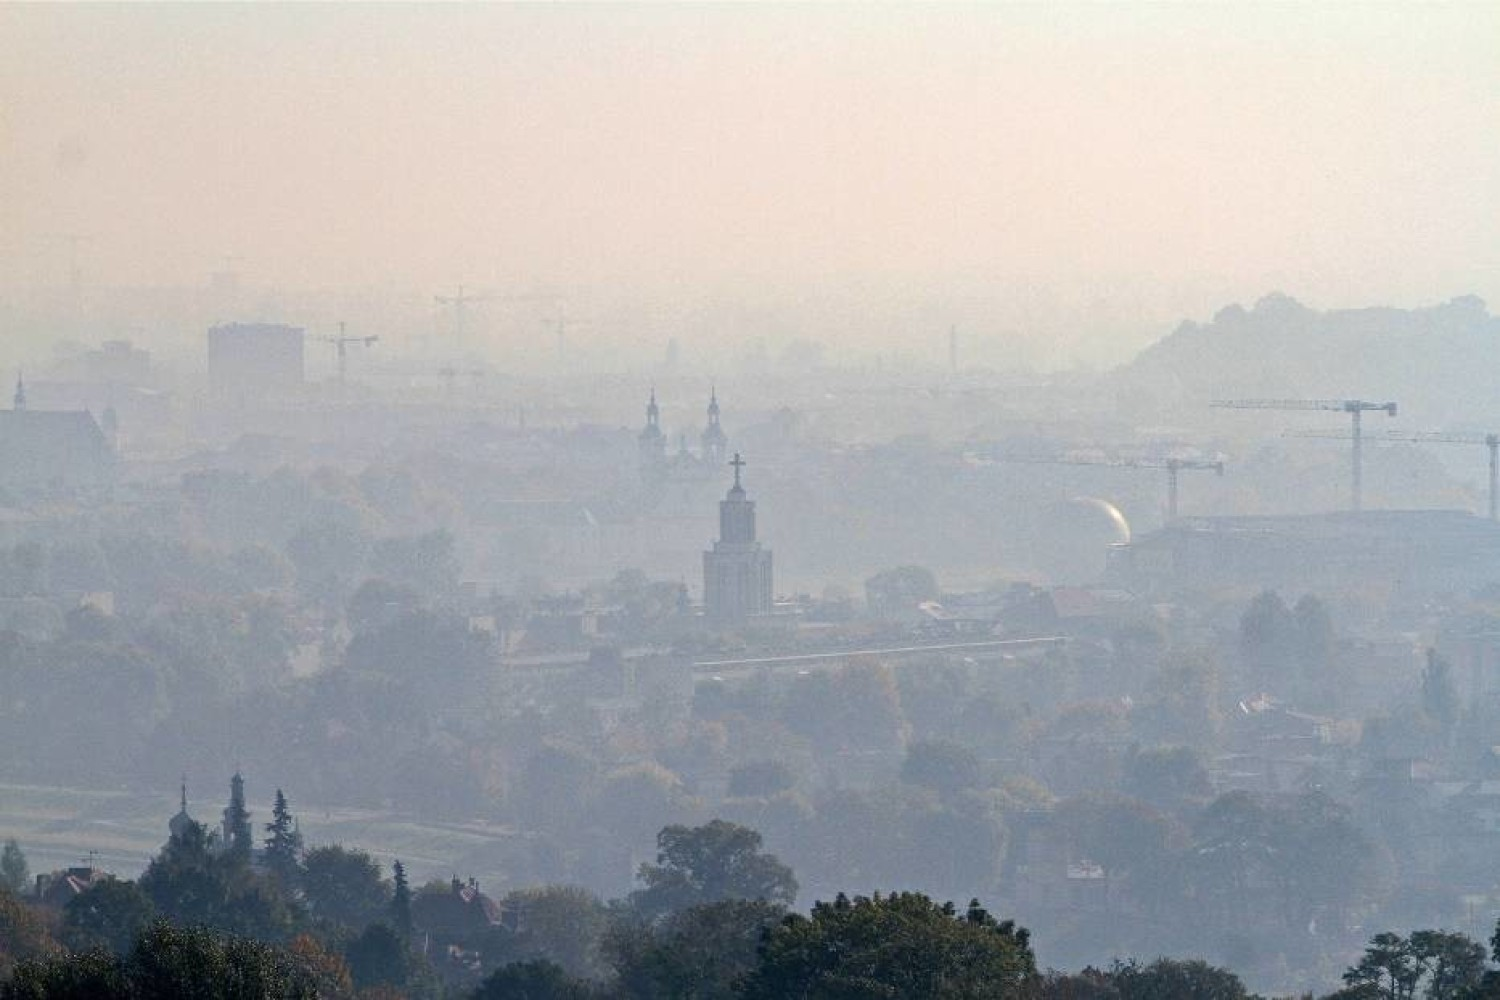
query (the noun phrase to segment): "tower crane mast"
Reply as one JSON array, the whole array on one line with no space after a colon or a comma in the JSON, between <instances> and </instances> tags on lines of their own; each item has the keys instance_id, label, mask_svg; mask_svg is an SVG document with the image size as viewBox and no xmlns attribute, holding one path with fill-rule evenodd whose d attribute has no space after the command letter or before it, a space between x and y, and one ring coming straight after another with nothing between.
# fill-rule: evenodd
<instances>
[{"instance_id":1,"label":"tower crane mast","mask_svg":"<svg viewBox=\"0 0 1500 1000\"><path fill-rule=\"evenodd\" d=\"M1416 443L1430 443L1484 445L1488 453L1488 516L1491 521L1500 522L1500 434L1471 432L1423 432L1387 431L1380 440ZM1352 435L1348 432L1305 430L1286 431L1283 436L1290 437L1348 440Z\"/></svg>"},{"instance_id":2,"label":"tower crane mast","mask_svg":"<svg viewBox=\"0 0 1500 1000\"><path fill-rule=\"evenodd\" d=\"M1423 443L1482 444L1486 447L1488 455L1488 513L1490 521L1500 521L1500 434L1493 433L1437 432L1417 432L1403 433L1391 431L1385 436L1389 439Z\"/></svg>"},{"instance_id":3,"label":"tower crane mast","mask_svg":"<svg viewBox=\"0 0 1500 1000\"><path fill-rule=\"evenodd\" d=\"M1391 418L1397 415L1397 402L1373 402L1355 399L1318 399L1308 400L1286 399L1213 400L1209 405L1214 408L1296 411L1331 411L1348 413L1351 418L1352 463L1351 510L1358 511L1362 509L1362 416L1364 412L1383 411Z\"/></svg>"}]
</instances>

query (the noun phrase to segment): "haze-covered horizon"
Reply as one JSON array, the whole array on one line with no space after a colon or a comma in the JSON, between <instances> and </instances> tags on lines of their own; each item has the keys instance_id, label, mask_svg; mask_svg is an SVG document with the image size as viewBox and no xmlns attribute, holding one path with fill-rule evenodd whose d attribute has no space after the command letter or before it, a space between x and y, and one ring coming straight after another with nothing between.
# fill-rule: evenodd
<instances>
[{"instance_id":1,"label":"haze-covered horizon","mask_svg":"<svg viewBox=\"0 0 1500 1000\"><path fill-rule=\"evenodd\" d=\"M463 283L496 296L565 296L579 345L700 337L711 351L756 336L817 340L839 350L905 350L927 337L937 358L948 326L1011 344L1021 360L1046 366L1119 363L1176 325L1279 290L1320 309L1429 306L1467 293L1498 301L1500 154L1482 124L1500 119L1500 64L1492 58L1500 11L1482 5L1430 7L666 7L6 7L0 17L9 57L0 68L0 289L32 326L49 322L48 289L200 288L224 271L268 298L409 301L414 321L433 322L431 296ZM501 318L491 306L496 338L532 339L537 316ZM165 338L147 311L138 339Z\"/></svg>"}]
</instances>

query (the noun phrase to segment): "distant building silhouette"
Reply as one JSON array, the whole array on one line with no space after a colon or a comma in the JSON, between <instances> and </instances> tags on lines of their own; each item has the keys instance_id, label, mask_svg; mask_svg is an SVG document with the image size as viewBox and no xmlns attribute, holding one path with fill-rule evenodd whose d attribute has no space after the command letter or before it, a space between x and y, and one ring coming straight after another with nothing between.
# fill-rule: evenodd
<instances>
[{"instance_id":1,"label":"distant building silhouette","mask_svg":"<svg viewBox=\"0 0 1500 1000\"><path fill-rule=\"evenodd\" d=\"M711 387L710 399L706 410L707 422L699 437L700 449L696 455L688 450L686 435L680 434L677 454L669 456L667 450L667 437L661 425L659 408L654 387L651 391L646 412L647 422L638 435L641 476L647 486L654 487L675 481L692 481L717 476L728 453L728 438L721 424L721 412L715 388Z\"/></svg>"},{"instance_id":2,"label":"distant building silhouette","mask_svg":"<svg viewBox=\"0 0 1500 1000\"><path fill-rule=\"evenodd\" d=\"M730 464L734 469L734 482L720 506L720 539L703 555L705 609L709 618L722 622L735 622L771 613L773 597L772 553L756 540L755 503L748 499L741 481L741 471L746 463L737 452Z\"/></svg>"},{"instance_id":3,"label":"distant building silhouette","mask_svg":"<svg viewBox=\"0 0 1500 1000\"><path fill-rule=\"evenodd\" d=\"M46 490L98 487L110 484L114 473L114 453L105 434L88 411L39 411L28 408L25 382L18 377L12 410L0 412L0 485L22 493Z\"/></svg>"}]
</instances>

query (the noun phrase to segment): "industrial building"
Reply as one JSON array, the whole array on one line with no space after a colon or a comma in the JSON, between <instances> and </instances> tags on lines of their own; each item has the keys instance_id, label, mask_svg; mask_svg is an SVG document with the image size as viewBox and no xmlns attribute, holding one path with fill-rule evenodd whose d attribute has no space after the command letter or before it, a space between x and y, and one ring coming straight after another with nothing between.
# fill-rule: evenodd
<instances>
[{"instance_id":1,"label":"industrial building","mask_svg":"<svg viewBox=\"0 0 1500 1000\"><path fill-rule=\"evenodd\" d=\"M1395 596L1469 591L1500 581L1500 525L1463 510L1382 510L1287 516L1185 517L1143 537L1111 549L1107 577L1110 582L1142 594L1163 596L1188 591L1246 588L1284 588L1314 592L1385 592Z\"/></svg>"}]
</instances>

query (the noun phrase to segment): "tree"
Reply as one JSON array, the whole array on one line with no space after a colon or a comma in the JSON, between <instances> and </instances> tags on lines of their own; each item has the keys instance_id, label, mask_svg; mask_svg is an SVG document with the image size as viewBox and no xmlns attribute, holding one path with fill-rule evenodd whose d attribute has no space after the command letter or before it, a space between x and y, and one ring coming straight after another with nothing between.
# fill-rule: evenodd
<instances>
[{"instance_id":1,"label":"tree","mask_svg":"<svg viewBox=\"0 0 1500 1000\"><path fill-rule=\"evenodd\" d=\"M1249 995L1239 977L1227 970L1215 967L1201 960L1175 960L1160 958L1145 966L1133 962L1115 965L1112 975L1119 1000L1248 1000Z\"/></svg>"},{"instance_id":2,"label":"tree","mask_svg":"<svg viewBox=\"0 0 1500 1000\"><path fill-rule=\"evenodd\" d=\"M1409 939L1410 950L1424 973L1427 1000L1456 1000L1470 995L1479 986L1485 970L1486 953L1484 947L1463 934L1438 930L1413 931Z\"/></svg>"},{"instance_id":3,"label":"tree","mask_svg":"<svg viewBox=\"0 0 1500 1000\"><path fill-rule=\"evenodd\" d=\"M12 838L5 841L3 849L0 849L0 886L12 893L18 895L24 894L29 888L30 878L27 860L17 841Z\"/></svg>"},{"instance_id":4,"label":"tree","mask_svg":"<svg viewBox=\"0 0 1500 1000\"><path fill-rule=\"evenodd\" d=\"M1437 930L1414 931L1408 939L1391 932L1378 933L1371 941L1360 961L1344 973L1343 978L1348 987L1337 996L1386 1000L1451 1000L1488 995L1484 947L1463 934Z\"/></svg>"},{"instance_id":5,"label":"tree","mask_svg":"<svg viewBox=\"0 0 1500 1000\"><path fill-rule=\"evenodd\" d=\"M309 910L316 917L351 928L363 927L385 916L390 897L377 863L365 852L347 849L340 845L331 845L308 850L303 863L303 891Z\"/></svg>"},{"instance_id":6,"label":"tree","mask_svg":"<svg viewBox=\"0 0 1500 1000\"><path fill-rule=\"evenodd\" d=\"M31 958L18 964L8 979L0 982L0 1000L110 1000L132 996L133 985L127 977L122 963L103 950L93 950L74 955Z\"/></svg>"},{"instance_id":7,"label":"tree","mask_svg":"<svg viewBox=\"0 0 1500 1000\"><path fill-rule=\"evenodd\" d=\"M1334 631L1331 617L1324 602L1314 595L1305 593L1292 608L1295 630L1295 647L1297 658L1305 679L1312 680L1326 673L1333 666Z\"/></svg>"},{"instance_id":8,"label":"tree","mask_svg":"<svg viewBox=\"0 0 1500 1000\"><path fill-rule=\"evenodd\" d=\"M797 678L783 699L781 709L782 720L789 729L808 738L816 748L832 753L847 751L885 751L903 747L906 723L893 673L888 664L857 661L834 673L815 671Z\"/></svg>"},{"instance_id":9,"label":"tree","mask_svg":"<svg viewBox=\"0 0 1500 1000\"><path fill-rule=\"evenodd\" d=\"M362 583L352 596L348 604L346 615L350 628L356 632L369 631L384 627L403 615L417 611L422 605L421 596L409 586L390 582L379 577L368 579Z\"/></svg>"},{"instance_id":10,"label":"tree","mask_svg":"<svg viewBox=\"0 0 1500 1000\"><path fill-rule=\"evenodd\" d=\"M926 568L908 565L883 571L865 581L866 600L869 613L875 618L896 619L911 613L921 602L936 599L939 595L939 588L935 576Z\"/></svg>"},{"instance_id":11,"label":"tree","mask_svg":"<svg viewBox=\"0 0 1500 1000\"><path fill-rule=\"evenodd\" d=\"M1451 664L1434 649L1428 648L1426 655L1426 665L1421 678L1422 707L1427 716L1447 730L1457 722L1459 714L1459 699L1453 682Z\"/></svg>"},{"instance_id":12,"label":"tree","mask_svg":"<svg viewBox=\"0 0 1500 1000\"><path fill-rule=\"evenodd\" d=\"M597 790L589 804L592 822L611 831L617 841L627 844L642 844L648 842L654 831L659 831L663 821L690 815L691 802L678 776L657 764L648 762L619 769L610 775Z\"/></svg>"},{"instance_id":13,"label":"tree","mask_svg":"<svg viewBox=\"0 0 1500 1000\"><path fill-rule=\"evenodd\" d=\"M511 892L504 898L501 910L516 916L516 929L501 928L488 935L482 949L486 965L500 966L528 960L544 960L558 965L570 976L585 979L598 978L604 971L598 952L609 921L609 912L601 901L587 890L575 886L553 885Z\"/></svg>"},{"instance_id":14,"label":"tree","mask_svg":"<svg viewBox=\"0 0 1500 1000\"><path fill-rule=\"evenodd\" d=\"M743 982L741 994L747 1000L780 1000L789 996L815 1000L874 997L902 1000L974 1000L1021 996L1037 975L1028 932L1009 921L998 922L974 900L964 913L914 892L853 898L840 895L831 903L816 903L809 916L791 915L769 932L761 948L757 967Z\"/></svg>"},{"instance_id":15,"label":"tree","mask_svg":"<svg viewBox=\"0 0 1500 1000\"><path fill-rule=\"evenodd\" d=\"M1100 865L1113 875L1136 873L1156 874L1169 851L1174 834L1173 824L1164 816L1143 802L1118 795L1087 795L1066 800L1059 804L1054 814L1059 831L1067 837L1076 857L1087 859Z\"/></svg>"},{"instance_id":16,"label":"tree","mask_svg":"<svg viewBox=\"0 0 1500 1000\"><path fill-rule=\"evenodd\" d=\"M302 837L282 791L279 787L276 792L271 821L265 828L268 835L264 842L264 860L267 868L286 885L295 885L303 847Z\"/></svg>"},{"instance_id":17,"label":"tree","mask_svg":"<svg viewBox=\"0 0 1500 1000\"><path fill-rule=\"evenodd\" d=\"M182 925L195 925L265 940L282 940L290 930L292 915L283 897L271 886L254 876L248 866L218 849L216 842L201 823L191 823L174 835L160 854L152 860L137 884L162 915Z\"/></svg>"},{"instance_id":18,"label":"tree","mask_svg":"<svg viewBox=\"0 0 1500 1000\"><path fill-rule=\"evenodd\" d=\"M605 945L615 971L617 988L626 1000L732 1000L737 981L755 968L760 941L785 915L784 907L760 901L727 900L686 909L668 916L660 926L653 928L635 924L619 924L606 936Z\"/></svg>"},{"instance_id":19,"label":"tree","mask_svg":"<svg viewBox=\"0 0 1500 1000\"><path fill-rule=\"evenodd\" d=\"M1076 974L1048 973L1039 995L1048 1000L1250 1000L1250 995L1237 975L1199 960L1177 960L1160 958L1145 966L1134 960L1126 962L1117 961L1108 969L1087 968Z\"/></svg>"},{"instance_id":20,"label":"tree","mask_svg":"<svg viewBox=\"0 0 1500 1000\"><path fill-rule=\"evenodd\" d=\"M508 964L496 970L483 980L477 990L470 996L470 1000L585 1000L593 994L585 982L572 978L559 966L543 959Z\"/></svg>"},{"instance_id":21,"label":"tree","mask_svg":"<svg viewBox=\"0 0 1500 1000\"><path fill-rule=\"evenodd\" d=\"M1199 754L1193 748L1178 746L1162 746L1133 751L1126 761L1123 789L1126 793L1164 811L1174 811L1199 804L1211 797L1212 789L1208 773Z\"/></svg>"},{"instance_id":22,"label":"tree","mask_svg":"<svg viewBox=\"0 0 1500 1000\"><path fill-rule=\"evenodd\" d=\"M977 787L983 782L979 759L967 748L944 741L919 741L910 745L902 765L901 776L903 781L923 786L945 794L953 794Z\"/></svg>"},{"instance_id":23,"label":"tree","mask_svg":"<svg viewBox=\"0 0 1500 1000\"><path fill-rule=\"evenodd\" d=\"M286 951L253 940L219 934L202 927L182 928L160 921L144 930L127 957L117 958L100 951L27 962L17 969L9 982L0 987L0 1000L88 1000L116 998L165 998L191 997L200 1000L320 1000L316 986Z\"/></svg>"},{"instance_id":24,"label":"tree","mask_svg":"<svg viewBox=\"0 0 1500 1000\"><path fill-rule=\"evenodd\" d=\"M1241 619L1239 641L1240 649L1250 670L1253 681L1269 688L1283 682L1288 678L1288 667L1297 655L1297 622L1278 592L1267 590L1259 593L1251 602Z\"/></svg>"},{"instance_id":25,"label":"tree","mask_svg":"<svg viewBox=\"0 0 1500 1000\"><path fill-rule=\"evenodd\" d=\"M1353 996L1380 998L1384 1000L1413 1000L1421 974L1408 942L1399 935L1391 932L1382 932L1373 937L1359 963L1349 968L1342 977L1348 988L1345 992Z\"/></svg>"},{"instance_id":26,"label":"tree","mask_svg":"<svg viewBox=\"0 0 1500 1000\"><path fill-rule=\"evenodd\" d=\"M412 932L412 923L411 904L412 896L404 865L398 859L393 861L393 890L390 907L392 927L404 941L410 941Z\"/></svg>"},{"instance_id":27,"label":"tree","mask_svg":"<svg viewBox=\"0 0 1500 1000\"><path fill-rule=\"evenodd\" d=\"M732 768L729 775L728 795L732 797L768 797L795 787L796 779L790 768L782 761L753 761Z\"/></svg>"},{"instance_id":28,"label":"tree","mask_svg":"<svg viewBox=\"0 0 1500 1000\"><path fill-rule=\"evenodd\" d=\"M156 907L134 882L107 878L95 883L65 905L62 926L62 939L70 949L81 952L94 948L103 948L117 955L127 953L140 935L155 919Z\"/></svg>"},{"instance_id":29,"label":"tree","mask_svg":"<svg viewBox=\"0 0 1500 1000\"><path fill-rule=\"evenodd\" d=\"M646 886L631 895L633 906L650 920L670 912L727 899L761 900L788 905L794 901L798 885L791 870L773 855L761 852L762 837L757 831L718 819L700 827L668 826L659 832L657 864L642 864L638 877Z\"/></svg>"},{"instance_id":30,"label":"tree","mask_svg":"<svg viewBox=\"0 0 1500 1000\"><path fill-rule=\"evenodd\" d=\"M353 1000L354 992L353 980L347 964L341 955L331 951L310 934L298 934L286 947L290 957L316 989L318 1000Z\"/></svg>"},{"instance_id":31,"label":"tree","mask_svg":"<svg viewBox=\"0 0 1500 1000\"><path fill-rule=\"evenodd\" d=\"M412 975L412 963L408 947L391 928L381 923L373 923L346 946L345 955L355 986L362 991L378 985L403 986Z\"/></svg>"},{"instance_id":32,"label":"tree","mask_svg":"<svg viewBox=\"0 0 1500 1000\"><path fill-rule=\"evenodd\" d=\"M455 541L451 533L442 528L431 532L415 536L386 538L376 541L371 559L371 569L377 575L392 580L408 581L432 593L443 594L455 588L462 568L455 551Z\"/></svg>"},{"instance_id":33,"label":"tree","mask_svg":"<svg viewBox=\"0 0 1500 1000\"><path fill-rule=\"evenodd\" d=\"M0 888L0 976L15 962L44 955L55 947L37 913L8 891Z\"/></svg>"}]
</instances>

